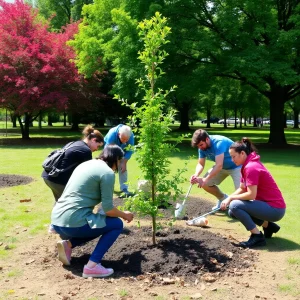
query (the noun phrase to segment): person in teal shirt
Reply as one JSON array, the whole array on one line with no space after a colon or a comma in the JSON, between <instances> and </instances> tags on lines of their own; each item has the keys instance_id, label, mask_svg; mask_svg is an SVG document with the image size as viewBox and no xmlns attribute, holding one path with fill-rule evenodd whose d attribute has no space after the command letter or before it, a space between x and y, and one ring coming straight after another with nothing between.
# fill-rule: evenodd
<instances>
[{"instance_id":1,"label":"person in teal shirt","mask_svg":"<svg viewBox=\"0 0 300 300\"><path fill-rule=\"evenodd\" d=\"M239 188L241 175L240 174L240 166L238 166L233 162L229 153L229 149L233 142L231 139L220 135L209 135L205 130L199 129L194 132L191 145L198 148L198 163L196 167L195 173L191 176L190 181L191 184L198 184L198 187L202 188L207 192L213 195L217 198L217 204L212 209L216 209L220 208L221 202L228 197L228 196L219 189L218 185L222 183L225 178L231 175L235 189ZM207 172L203 177L199 177L204 170L206 159L215 162L215 165L210 169Z\"/></svg>"},{"instance_id":2,"label":"person in teal shirt","mask_svg":"<svg viewBox=\"0 0 300 300\"><path fill-rule=\"evenodd\" d=\"M128 182L127 162L131 157L133 153L134 139L134 135L130 127L126 125L120 124L110 129L104 138L104 147L111 144L115 144L121 147L124 151L124 157L119 165L119 176L120 190L125 197L133 195L128 191L128 187L127 180Z\"/></svg>"},{"instance_id":3,"label":"person in teal shirt","mask_svg":"<svg viewBox=\"0 0 300 300\"><path fill-rule=\"evenodd\" d=\"M105 277L114 273L113 269L102 267L101 262L102 258L116 240L123 229L123 223L121 218L129 223L133 220L133 214L128 211L119 211L113 204L113 195L115 179L115 173L118 169L118 165L123 157L124 153L122 149L116 145L108 145L101 153L97 159L87 161L81 164L75 169L70 178L62 195L58 200L52 211L51 219L51 223L55 230L64 240L57 242L58 254L58 259L65 265L70 265L71 259L72 248L82 245L96 238L100 238L88 262L83 269L82 277ZM94 209L101 202L101 208L95 214Z\"/></svg>"}]
</instances>

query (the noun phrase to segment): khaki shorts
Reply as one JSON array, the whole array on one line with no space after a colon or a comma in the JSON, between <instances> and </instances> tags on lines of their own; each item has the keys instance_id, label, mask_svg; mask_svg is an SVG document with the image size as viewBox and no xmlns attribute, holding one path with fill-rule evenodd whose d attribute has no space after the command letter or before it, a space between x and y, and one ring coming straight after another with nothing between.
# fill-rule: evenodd
<instances>
[{"instance_id":1,"label":"khaki shorts","mask_svg":"<svg viewBox=\"0 0 300 300\"><path fill-rule=\"evenodd\" d=\"M228 176L231 176L232 179L236 190L237 189L238 189L240 185L241 171L241 169L240 168L237 168L228 170L223 169L214 177L208 180L206 183L208 186L212 186L221 184ZM214 169L212 167L205 175L204 177L207 177L209 173Z\"/></svg>"}]
</instances>

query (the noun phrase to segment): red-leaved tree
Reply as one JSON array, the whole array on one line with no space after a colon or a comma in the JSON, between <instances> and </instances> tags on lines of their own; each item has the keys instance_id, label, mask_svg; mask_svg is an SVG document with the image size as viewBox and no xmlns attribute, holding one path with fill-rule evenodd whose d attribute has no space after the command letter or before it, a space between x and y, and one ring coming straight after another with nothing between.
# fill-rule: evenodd
<instances>
[{"instance_id":1,"label":"red-leaved tree","mask_svg":"<svg viewBox=\"0 0 300 300\"><path fill-rule=\"evenodd\" d=\"M0 106L6 108L14 113L18 120L20 125L23 139L29 139L29 124L38 117L41 112L50 109L65 111L76 101L76 107L79 111L82 105L87 106L86 98L78 96L79 92L84 84L84 80L78 73L74 63L72 61L75 55L73 49L65 43L72 38L77 31L78 24L74 23L67 26L59 33L48 31L48 25L40 20L37 15L37 11L21 0L17 0L13 3L7 3L2 0L0 0ZM26 116L22 124L22 116Z\"/></svg>"}]
</instances>

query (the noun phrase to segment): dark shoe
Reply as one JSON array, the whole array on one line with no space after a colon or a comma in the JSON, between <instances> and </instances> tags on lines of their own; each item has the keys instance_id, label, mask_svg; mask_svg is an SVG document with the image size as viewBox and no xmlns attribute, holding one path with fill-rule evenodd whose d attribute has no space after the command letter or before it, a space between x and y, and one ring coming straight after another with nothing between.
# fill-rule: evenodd
<instances>
[{"instance_id":1,"label":"dark shoe","mask_svg":"<svg viewBox=\"0 0 300 300\"><path fill-rule=\"evenodd\" d=\"M271 222L268 222L268 226L267 228L263 228L265 238L271 238L273 234L273 233L277 233L280 229L280 226L275 223Z\"/></svg>"},{"instance_id":2,"label":"dark shoe","mask_svg":"<svg viewBox=\"0 0 300 300\"><path fill-rule=\"evenodd\" d=\"M266 244L265 238L261 231L260 234L251 234L251 235L248 241L243 242L239 243L239 246L245 248L251 248L259 246L265 246Z\"/></svg>"}]
</instances>

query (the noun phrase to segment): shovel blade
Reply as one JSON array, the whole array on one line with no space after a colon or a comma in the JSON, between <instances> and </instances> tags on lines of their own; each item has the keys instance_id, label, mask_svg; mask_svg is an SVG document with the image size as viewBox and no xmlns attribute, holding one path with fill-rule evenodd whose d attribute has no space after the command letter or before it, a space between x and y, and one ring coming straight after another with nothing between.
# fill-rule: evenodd
<instances>
[{"instance_id":1,"label":"shovel blade","mask_svg":"<svg viewBox=\"0 0 300 300\"><path fill-rule=\"evenodd\" d=\"M175 218L183 218L185 214L185 209L184 205L178 203L176 204L175 213Z\"/></svg>"}]
</instances>

